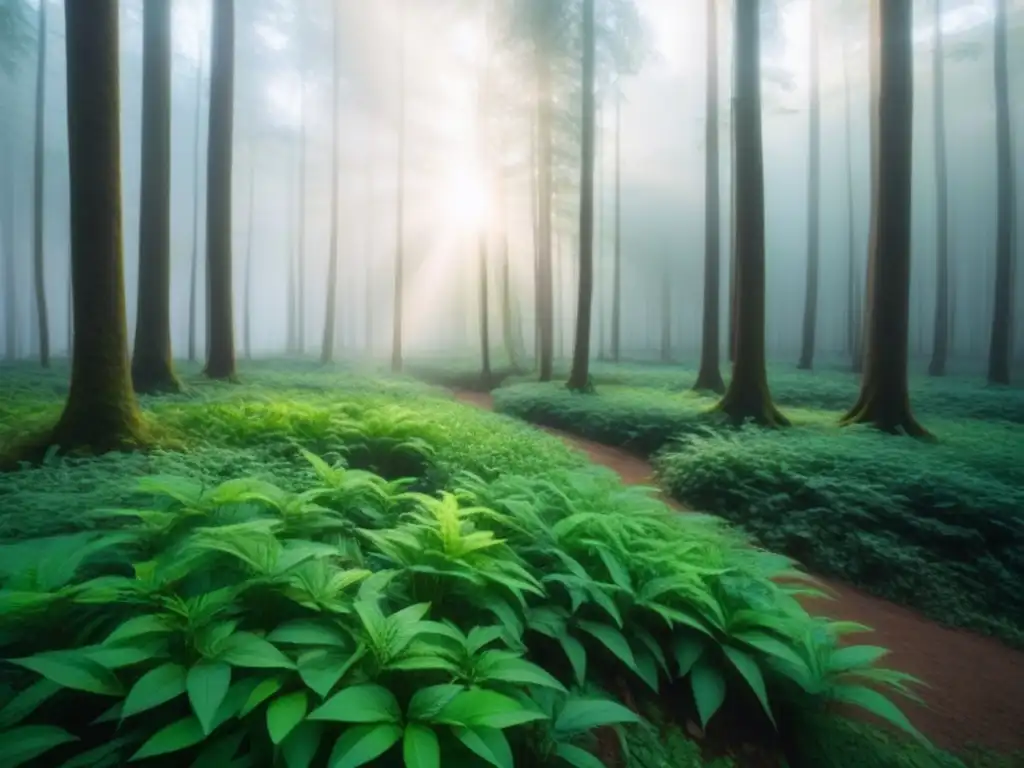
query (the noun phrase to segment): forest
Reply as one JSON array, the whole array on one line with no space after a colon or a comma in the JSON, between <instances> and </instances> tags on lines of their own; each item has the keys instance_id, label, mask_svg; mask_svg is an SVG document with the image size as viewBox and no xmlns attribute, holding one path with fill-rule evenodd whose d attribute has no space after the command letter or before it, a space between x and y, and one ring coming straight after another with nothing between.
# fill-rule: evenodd
<instances>
[{"instance_id":1,"label":"forest","mask_svg":"<svg viewBox=\"0 0 1024 768\"><path fill-rule=\"evenodd\" d=\"M1024 768L1024 279L1017 267L1024 214L1024 0L0 0L0 768L441 768Z\"/></svg>"}]
</instances>

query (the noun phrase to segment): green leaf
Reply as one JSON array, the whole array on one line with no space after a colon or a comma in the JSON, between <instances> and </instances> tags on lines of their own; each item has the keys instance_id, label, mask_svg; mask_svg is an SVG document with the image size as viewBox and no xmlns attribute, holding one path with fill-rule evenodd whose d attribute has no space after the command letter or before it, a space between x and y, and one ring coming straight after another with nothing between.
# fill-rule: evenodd
<instances>
[{"instance_id":1,"label":"green leaf","mask_svg":"<svg viewBox=\"0 0 1024 768\"><path fill-rule=\"evenodd\" d=\"M167 639L156 635L134 639L134 641L111 645L97 645L80 648L78 652L83 656L110 670L116 670L167 657Z\"/></svg>"},{"instance_id":2,"label":"green leaf","mask_svg":"<svg viewBox=\"0 0 1024 768\"><path fill-rule=\"evenodd\" d=\"M589 621L578 621L579 629L589 634L596 639L615 656L633 671L639 674L635 658L627 640L619 630L608 625Z\"/></svg>"},{"instance_id":3,"label":"green leaf","mask_svg":"<svg viewBox=\"0 0 1024 768\"><path fill-rule=\"evenodd\" d=\"M502 729L537 720L546 719L545 715L525 708L521 703L503 694L483 689L472 689L460 693L444 706L434 719L437 722L458 726L495 728Z\"/></svg>"},{"instance_id":4,"label":"green leaf","mask_svg":"<svg viewBox=\"0 0 1024 768\"><path fill-rule=\"evenodd\" d=\"M283 686L283 680L275 677L262 679L253 690L239 712L239 717L244 717L269 698L278 692Z\"/></svg>"},{"instance_id":5,"label":"green leaf","mask_svg":"<svg viewBox=\"0 0 1024 768\"><path fill-rule=\"evenodd\" d=\"M366 653L365 646L359 646L353 654L335 649L320 649L309 651L301 655L298 660L298 669L300 677L307 686L324 699L355 663L359 661Z\"/></svg>"},{"instance_id":6,"label":"green leaf","mask_svg":"<svg viewBox=\"0 0 1024 768\"><path fill-rule=\"evenodd\" d=\"M930 748L932 744L910 722L899 708L885 696L871 689L862 686L840 685L831 688L828 693L829 698L839 702L855 705L885 720L899 728Z\"/></svg>"},{"instance_id":7,"label":"green leaf","mask_svg":"<svg viewBox=\"0 0 1024 768\"><path fill-rule=\"evenodd\" d=\"M336 742L328 761L328 768L357 768L374 760L386 752L402 738L403 730L401 726L390 723L379 723L372 725L358 725L346 730Z\"/></svg>"},{"instance_id":8,"label":"green leaf","mask_svg":"<svg viewBox=\"0 0 1024 768\"><path fill-rule=\"evenodd\" d=\"M437 735L430 727L417 723L411 723L406 726L403 741L403 753L405 768L441 768L440 751L440 743Z\"/></svg>"},{"instance_id":9,"label":"green leaf","mask_svg":"<svg viewBox=\"0 0 1024 768\"><path fill-rule=\"evenodd\" d=\"M121 712L121 717L125 718L157 707L186 692L186 669L179 664L166 663L149 671L138 680L128 693Z\"/></svg>"},{"instance_id":10,"label":"green leaf","mask_svg":"<svg viewBox=\"0 0 1024 768\"><path fill-rule=\"evenodd\" d=\"M274 699L268 707L266 715L268 731L272 741L276 745L280 744L299 723L304 719L308 709L308 701L305 692L297 692Z\"/></svg>"},{"instance_id":11,"label":"green leaf","mask_svg":"<svg viewBox=\"0 0 1024 768\"><path fill-rule=\"evenodd\" d=\"M30 715L40 706L64 688L61 686L46 678L41 678L23 691L19 693L0 710L0 729L9 728L17 724Z\"/></svg>"},{"instance_id":12,"label":"green leaf","mask_svg":"<svg viewBox=\"0 0 1024 768\"><path fill-rule=\"evenodd\" d=\"M762 673L757 663L749 654L729 646L723 646L723 651L754 692L761 704L766 714L774 725L775 720L769 704L766 688Z\"/></svg>"},{"instance_id":13,"label":"green leaf","mask_svg":"<svg viewBox=\"0 0 1024 768\"><path fill-rule=\"evenodd\" d=\"M555 755L576 768L605 768L604 763L590 752L570 744L560 743L555 747Z\"/></svg>"},{"instance_id":14,"label":"green leaf","mask_svg":"<svg viewBox=\"0 0 1024 768\"><path fill-rule=\"evenodd\" d=\"M565 692L565 688L556 678L539 666L520 658L509 658L488 656L486 650L481 656L477 665L477 672L488 679L526 685L535 685ZM498 658L493 662L488 661L492 658Z\"/></svg>"},{"instance_id":15,"label":"green leaf","mask_svg":"<svg viewBox=\"0 0 1024 768\"><path fill-rule=\"evenodd\" d=\"M673 650L678 669L678 677L684 677L689 674L693 667L704 652L705 647L704 642L701 638L688 633L678 635L675 641Z\"/></svg>"},{"instance_id":16,"label":"green leaf","mask_svg":"<svg viewBox=\"0 0 1024 768\"><path fill-rule=\"evenodd\" d=\"M889 653L889 649L873 646L859 645L838 648L832 651L828 659L827 670L832 674L854 670L861 667L870 666Z\"/></svg>"},{"instance_id":17,"label":"green leaf","mask_svg":"<svg viewBox=\"0 0 1024 768\"><path fill-rule=\"evenodd\" d=\"M281 751L286 768L309 768L319 750L324 730L324 724L307 720L294 728L281 744Z\"/></svg>"},{"instance_id":18,"label":"green leaf","mask_svg":"<svg viewBox=\"0 0 1024 768\"><path fill-rule=\"evenodd\" d=\"M41 755L67 743L78 740L77 737L58 727L46 725L27 725L0 732L0 755L2 755L4 768L15 768L31 761Z\"/></svg>"},{"instance_id":19,"label":"green leaf","mask_svg":"<svg viewBox=\"0 0 1024 768\"><path fill-rule=\"evenodd\" d=\"M191 768L221 768L226 765L230 765L247 733L242 728L234 731L207 743L191 766Z\"/></svg>"},{"instance_id":20,"label":"green leaf","mask_svg":"<svg viewBox=\"0 0 1024 768\"><path fill-rule=\"evenodd\" d=\"M224 641L218 658L234 667L251 668L265 668L294 669L295 665L291 660L270 642L252 633L246 632L236 632Z\"/></svg>"},{"instance_id":21,"label":"green leaf","mask_svg":"<svg viewBox=\"0 0 1024 768\"><path fill-rule=\"evenodd\" d=\"M122 750L136 740L137 732L131 736L111 739L94 748L80 753L61 764L60 768L120 768L124 762L122 754Z\"/></svg>"},{"instance_id":22,"label":"green leaf","mask_svg":"<svg viewBox=\"0 0 1024 768\"><path fill-rule=\"evenodd\" d=\"M439 684L418 689L411 697L408 708L408 719L429 722L457 695L464 690L464 686L456 684Z\"/></svg>"},{"instance_id":23,"label":"green leaf","mask_svg":"<svg viewBox=\"0 0 1024 768\"><path fill-rule=\"evenodd\" d=\"M496 768L514 768L514 760L512 751L507 739L501 730L490 728L473 728L453 727L453 733L469 750Z\"/></svg>"},{"instance_id":24,"label":"green leaf","mask_svg":"<svg viewBox=\"0 0 1024 768\"><path fill-rule=\"evenodd\" d=\"M193 746L204 740L205 734L202 726L196 716L190 715L161 729L145 742L139 750L131 757L130 762L179 751Z\"/></svg>"},{"instance_id":25,"label":"green leaf","mask_svg":"<svg viewBox=\"0 0 1024 768\"><path fill-rule=\"evenodd\" d=\"M332 626L329 622L313 620L296 620L281 625L267 636L267 640L273 643L297 645L345 647L348 643L345 635L336 625Z\"/></svg>"},{"instance_id":26,"label":"green leaf","mask_svg":"<svg viewBox=\"0 0 1024 768\"><path fill-rule=\"evenodd\" d=\"M11 660L14 664L30 670L63 687L106 696L124 696L124 688L113 672L97 662L81 655L60 652L58 653L42 653L26 658Z\"/></svg>"},{"instance_id":27,"label":"green leaf","mask_svg":"<svg viewBox=\"0 0 1024 768\"><path fill-rule=\"evenodd\" d=\"M346 688L329 698L325 703L310 714L309 718L313 720L324 720L351 723L397 723L401 721L401 710L395 696L387 689L379 685L367 684Z\"/></svg>"},{"instance_id":28,"label":"green leaf","mask_svg":"<svg viewBox=\"0 0 1024 768\"><path fill-rule=\"evenodd\" d=\"M556 733L564 737L570 737L581 734L598 727L627 723L639 723L639 717L627 707L607 699L575 697L566 702L557 716L553 726Z\"/></svg>"},{"instance_id":29,"label":"green leaf","mask_svg":"<svg viewBox=\"0 0 1024 768\"><path fill-rule=\"evenodd\" d=\"M157 614L134 617L124 622L112 631L103 642L104 646L123 642L127 640L132 640L142 636L166 634L172 632L173 624L169 616Z\"/></svg>"},{"instance_id":30,"label":"green leaf","mask_svg":"<svg viewBox=\"0 0 1024 768\"><path fill-rule=\"evenodd\" d=\"M718 670L703 658L695 663L691 672L691 685L702 728L706 728L708 722L721 706L724 701L726 692L726 682Z\"/></svg>"},{"instance_id":31,"label":"green leaf","mask_svg":"<svg viewBox=\"0 0 1024 768\"><path fill-rule=\"evenodd\" d=\"M193 712L202 726L204 734L212 733L215 716L228 692L231 681L231 667L222 662L200 662L187 671L186 688Z\"/></svg>"}]
</instances>

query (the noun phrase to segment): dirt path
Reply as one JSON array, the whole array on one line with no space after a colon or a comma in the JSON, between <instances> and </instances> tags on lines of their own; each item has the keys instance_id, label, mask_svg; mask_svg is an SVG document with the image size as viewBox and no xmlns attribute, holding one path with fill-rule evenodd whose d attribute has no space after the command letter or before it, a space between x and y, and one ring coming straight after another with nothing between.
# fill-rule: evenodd
<instances>
[{"instance_id":1,"label":"dirt path","mask_svg":"<svg viewBox=\"0 0 1024 768\"><path fill-rule=\"evenodd\" d=\"M875 629L871 635L861 641L891 649L890 666L921 678L931 687L922 693L929 707L925 708L906 701L900 704L915 725L940 746L955 751L974 744L1003 752L1024 750L1024 655L991 639L936 624L910 610L866 594L847 585L825 579L819 580L838 597L832 601L806 601L809 610L838 619L860 622ZM653 484L652 465L623 451L547 428L543 430L586 452L593 462L615 470L628 484ZM489 410L494 406L490 394L455 392L458 400ZM681 505L663 496L667 503L682 511Z\"/></svg>"}]
</instances>

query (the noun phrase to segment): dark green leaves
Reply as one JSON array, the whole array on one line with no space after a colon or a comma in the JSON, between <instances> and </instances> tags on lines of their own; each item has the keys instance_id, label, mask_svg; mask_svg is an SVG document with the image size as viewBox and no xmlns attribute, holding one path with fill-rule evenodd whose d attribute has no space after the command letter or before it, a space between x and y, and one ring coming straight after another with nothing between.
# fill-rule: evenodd
<instances>
[{"instance_id":1,"label":"dark green leaves","mask_svg":"<svg viewBox=\"0 0 1024 768\"><path fill-rule=\"evenodd\" d=\"M360 685L346 688L331 697L321 706L308 715L311 720L323 720L346 723L399 723L402 715L398 702L390 691L378 685Z\"/></svg>"},{"instance_id":2,"label":"dark green leaves","mask_svg":"<svg viewBox=\"0 0 1024 768\"><path fill-rule=\"evenodd\" d=\"M15 728L11 730L0 732L0 754L4 768L16 768L57 747L76 740L75 736L58 727L45 725L29 725Z\"/></svg>"},{"instance_id":3,"label":"dark green leaves","mask_svg":"<svg viewBox=\"0 0 1024 768\"><path fill-rule=\"evenodd\" d=\"M186 685L188 695L193 711L205 734L210 734L214 719L229 690L231 679L231 667L221 662L200 662L188 671Z\"/></svg>"},{"instance_id":4,"label":"dark green leaves","mask_svg":"<svg viewBox=\"0 0 1024 768\"><path fill-rule=\"evenodd\" d=\"M124 689L117 677L106 667L80 653L72 652L38 654L31 657L12 660L13 663L35 672L63 687L106 696L124 696Z\"/></svg>"}]
</instances>

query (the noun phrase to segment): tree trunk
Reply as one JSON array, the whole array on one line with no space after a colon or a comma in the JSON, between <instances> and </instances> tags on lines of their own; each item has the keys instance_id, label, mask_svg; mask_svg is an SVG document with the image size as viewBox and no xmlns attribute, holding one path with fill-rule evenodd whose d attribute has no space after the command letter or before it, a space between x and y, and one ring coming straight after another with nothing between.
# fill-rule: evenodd
<instances>
[{"instance_id":1,"label":"tree trunk","mask_svg":"<svg viewBox=\"0 0 1024 768\"><path fill-rule=\"evenodd\" d=\"M479 295L479 320L481 355L481 367L482 379L485 384L489 382L491 375L489 312L488 269L488 260L487 237L485 232L481 232L478 237L479 281L478 285Z\"/></svg>"},{"instance_id":2,"label":"tree trunk","mask_svg":"<svg viewBox=\"0 0 1024 768\"><path fill-rule=\"evenodd\" d=\"M536 58L538 93L538 215L539 219L538 278L538 316L540 357L539 362L539 379L543 382L551 381L553 374L554 342L554 298L552 256L552 208L553 114L552 76L549 46L546 41L539 43ZM541 20L539 33L543 39L549 35L546 20Z\"/></svg>"},{"instance_id":3,"label":"tree trunk","mask_svg":"<svg viewBox=\"0 0 1024 768\"><path fill-rule=\"evenodd\" d=\"M553 236L552 285L552 319L554 340L553 345L553 359L560 360L564 359L564 318L562 314L564 307L564 292L563 287L564 283L562 270L563 262L563 242L561 234L556 231Z\"/></svg>"},{"instance_id":4,"label":"tree trunk","mask_svg":"<svg viewBox=\"0 0 1024 768\"><path fill-rule=\"evenodd\" d=\"M595 312L597 332L598 359L603 361L605 357L606 338L605 305L606 301L605 251L605 171L606 161L604 147L605 130L604 125L604 109L599 104L596 108L595 146L597 177L597 226L598 230L596 251L595 282L596 305Z\"/></svg>"},{"instance_id":5,"label":"tree trunk","mask_svg":"<svg viewBox=\"0 0 1024 768\"><path fill-rule=\"evenodd\" d=\"M171 100L172 28L171 6L170 2L150 2L143 6L144 39L141 190L139 236L139 268L136 325L131 370L135 391L141 393L180 390L180 385L173 372L170 317Z\"/></svg>"},{"instance_id":6,"label":"tree trunk","mask_svg":"<svg viewBox=\"0 0 1024 768\"><path fill-rule=\"evenodd\" d=\"M67 357L70 362L72 357L73 345L73 289L71 277L71 271L72 255L70 237L70 233L67 248L68 278L68 284L66 297L67 305L67 325L66 329L67 341Z\"/></svg>"},{"instance_id":7,"label":"tree trunk","mask_svg":"<svg viewBox=\"0 0 1024 768\"><path fill-rule=\"evenodd\" d=\"M297 317L296 242L296 208L298 203L295 179L295 166L289 166L288 183L288 203L287 207L288 235L287 240L288 246L286 310L287 315L286 353L294 356L297 352Z\"/></svg>"},{"instance_id":8,"label":"tree trunk","mask_svg":"<svg viewBox=\"0 0 1024 768\"><path fill-rule=\"evenodd\" d=\"M856 252L853 165L851 116L851 91L849 73L849 47L848 36L844 31L843 39L844 114L845 124L846 166L847 238L847 318L846 351L854 362L862 356L861 346L863 305L861 299L860 282L856 267Z\"/></svg>"},{"instance_id":9,"label":"tree trunk","mask_svg":"<svg viewBox=\"0 0 1024 768\"><path fill-rule=\"evenodd\" d=\"M10 362L16 360L18 355L16 266L14 228L15 218L14 157L13 138L8 134L3 140L2 150L4 159L2 186L2 200L0 200L0 226L2 237L4 286L5 346L4 353L5 359ZM5 122L11 119L9 115L5 115Z\"/></svg>"},{"instance_id":10,"label":"tree trunk","mask_svg":"<svg viewBox=\"0 0 1024 768\"><path fill-rule=\"evenodd\" d=\"M878 149L875 159L875 190L872 202L872 229L874 233L869 270L874 282L869 288L868 330L864 374L858 401L843 419L844 424L869 423L886 432L903 432L918 436L927 434L912 416L907 382L910 270L913 87L912 35L913 19L911 4L884 2L879 11L880 57L878 98L874 105L878 130Z\"/></svg>"},{"instance_id":11,"label":"tree trunk","mask_svg":"<svg viewBox=\"0 0 1024 768\"><path fill-rule=\"evenodd\" d=\"M339 120L341 73L340 55L339 12L335 3L333 13L333 56L332 97L331 182L330 249L326 290L325 319L320 362L326 364L333 361L337 311L338 251L338 231L339 227L338 212L339 201L338 197L339 153Z\"/></svg>"},{"instance_id":12,"label":"tree trunk","mask_svg":"<svg viewBox=\"0 0 1024 768\"><path fill-rule=\"evenodd\" d=\"M1010 384L1011 336L1014 262L1013 241L1013 224L1016 208L1016 202L1008 86L1007 49L1007 0L996 0L993 55L996 110L997 198L995 296L992 319L987 379L990 384Z\"/></svg>"},{"instance_id":13,"label":"tree trunk","mask_svg":"<svg viewBox=\"0 0 1024 768\"><path fill-rule=\"evenodd\" d=\"M773 405L767 379L765 353L765 260L764 237L764 185L761 114L759 3L747 2L737 5L734 14L734 170L735 188L734 245L736 268L736 346L732 377L729 386L717 407L737 423L750 419L765 425L780 426L789 423Z\"/></svg>"},{"instance_id":14,"label":"tree trunk","mask_svg":"<svg viewBox=\"0 0 1024 768\"><path fill-rule=\"evenodd\" d=\"M620 359L621 346L621 105L622 99L621 94L616 93L615 130L615 162L614 219L615 224L613 257L611 351L612 361L617 363Z\"/></svg>"},{"instance_id":15,"label":"tree trunk","mask_svg":"<svg viewBox=\"0 0 1024 768\"><path fill-rule=\"evenodd\" d=\"M143 429L132 385L129 362L124 287L121 227L118 0L94 0L90 3L68 2L65 6L72 269L75 321L75 333L70 388L64 410L49 440L65 451L87 450L98 454L137 445Z\"/></svg>"},{"instance_id":16,"label":"tree trunk","mask_svg":"<svg viewBox=\"0 0 1024 768\"><path fill-rule=\"evenodd\" d=\"M209 128L207 152L207 219L208 347L205 374L212 379L234 379L236 372L233 313L232 268L232 192L235 22L234 0L218 0L213 6L213 22Z\"/></svg>"},{"instance_id":17,"label":"tree trunk","mask_svg":"<svg viewBox=\"0 0 1024 768\"><path fill-rule=\"evenodd\" d=\"M672 311L671 288L672 275L670 268L666 268L662 281L661 292L661 318L660 359L662 363L670 363L672 356Z\"/></svg>"},{"instance_id":18,"label":"tree trunk","mask_svg":"<svg viewBox=\"0 0 1024 768\"><path fill-rule=\"evenodd\" d=\"M730 262L729 285L729 309L728 316L729 320L728 335L729 362L735 364L738 328L738 301L737 297L738 283L737 247L735 234L737 225L736 216L737 205L736 154L734 145L730 161L731 165L730 218ZM730 115L733 126L736 118L735 99L732 99L730 106Z\"/></svg>"},{"instance_id":19,"label":"tree trunk","mask_svg":"<svg viewBox=\"0 0 1024 768\"><path fill-rule=\"evenodd\" d=\"M589 372L590 348L594 275L594 180L596 112L594 91L595 79L595 0L584 0L583 11L583 46L582 143L580 199L578 294L576 309L576 323L571 372L567 384L569 390L586 391L592 389Z\"/></svg>"},{"instance_id":20,"label":"tree trunk","mask_svg":"<svg viewBox=\"0 0 1024 768\"><path fill-rule=\"evenodd\" d=\"M253 260L254 227L255 173L256 153L254 152L250 162L250 170L248 202L248 220L246 236L245 270L244 281L243 335L244 343L244 354L247 361L252 359L251 329L252 323L252 294Z\"/></svg>"},{"instance_id":21,"label":"tree trunk","mask_svg":"<svg viewBox=\"0 0 1024 768\"><path fill-rule=\"evenodd\" d=\"M307 226L306 203L307 142L306 97L306 86L307 64L305 56L305 48L303 48L299 99L300 125L300 142L298 206L297 323L297 350L300 356L306 353L306 263L306 232Z\"/></svg>"},{"instance_id":22,"label":"tree trunk","mask_svg":"<svg viewBox=\"0 0 1024 768\"><path fill-rule=\"evenodd\" d=\"M933 376L945 376L949 345L949 269L948 246L948 184L947 180L944 75L944 47L941 23L943 7L943 0L935 0L935 16L936 36L933 54L934 153L937 201L936 220L936 296L932 356L928 373Z\"/></svg>"},{"instance_id":23,"label":"tree trunk","mask_svg":"<svg viewBox=\"0 0 1024 768\"><path fill-rule=\"evenodd\" d=\"M375 189L374 168L374 159L372 149L367 151L367 161L365 183L366 208L365 279L366 283L365 306L364 350L367 357L373 357L375 295L374 252L375 209L374 200Z\"/></svg>"},{"instance_id":24,"label":"tree trunk","mask_svg":"<svg viewBox=\"0 0 1024 768\"><path fill-rule=\"evenodd\" d=\"M809 32L809 91L809 151L808 176L807 265L801 353L798 368L806 370L812 369L816 343L820 262L820 88L819 40L820 36L820 0L811 0Z\"/></svg>"},{"instance_id":25,"label":"tree trunk","mask_svg":"<svg viewBox=\"0 0 1024 768\"><path fill-rule=\"evenodd\" d=\"M720 318L720 221L718 93L718 24L717 20L718 0L707 0L706 60L705 191L705 206L704 229L705 238L702 334L700 367L694 389L700 391L725 392L725 386L721 375L719 358L720 354L719 328Z\"/></svg>"},{"instance_id":26,"label":"tree trunk","mask_svg":"<svg viewBox=\"0 0 1024 768\"><path fill-rule=\"evenodd\" d=\"M197 358L196 348L199 250L199 208L201 169L200 151L201 139L201 118L203 67L205 48L201 36L199 36L199 59L196 76L195 110L193 156L193 233L190 272L189 305L188 338L188 360L193 363Z\"/></svg>"},{"instance_id":27,"label":"tree trunk","mask_svg":"<svg viewBox=\"0 0 1024 768\"><path fill-rule=\"evenodd\" d=\"M404 268L404 222L405 126L406 94L405 74L406 64L406 37L405 0L400 0L399 87L399 109L397 171L396 232L396 243L394 277L391 368L394 373L402 370Z\"/></svg>"},{"instance_id":28,"label":"tree trunk","mask_svg":"<svg viewBox=\"0 0 1024 768\"><path fill-rule=\"evenodd\" d=\"M37 313L37 332L39 340L39 358L42 368L49 368L50 348L47 302L45 289L44 227L45 197L44 191L45 171L45 114L47 39L47 2L39 2L39 37L36 85L33 212L33 270L35 302Z\"/></svg>"}]
</instances>

